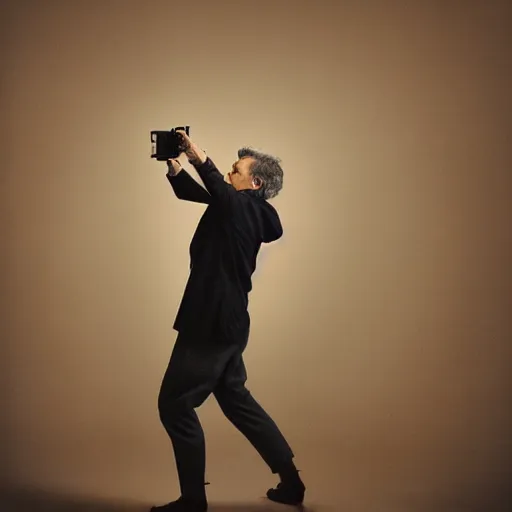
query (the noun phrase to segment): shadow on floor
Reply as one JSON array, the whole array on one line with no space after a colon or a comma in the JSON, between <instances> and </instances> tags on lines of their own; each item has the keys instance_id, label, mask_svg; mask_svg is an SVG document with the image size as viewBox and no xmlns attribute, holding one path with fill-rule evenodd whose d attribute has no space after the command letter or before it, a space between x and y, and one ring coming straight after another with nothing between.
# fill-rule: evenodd
<instances>
[{"instance_id":1,"label":"shadow on floor","mask_svg":"<svg viewBox=\"0 0 512 512\"><path fill-rule=\"evenodd\" d=\"M5 512L127 512L148 512L153 504L138 502L127 502L66 496L38 490L23 490L1 489L0 494L0 511ZM272 503L262 497L259 502L247 503L231 503L227 504L217 503L211 503L207 512L318 512L316 508L304 507L290 507ZM163 503L155 503L160 506Z\"/></svg>"}]
</instances>

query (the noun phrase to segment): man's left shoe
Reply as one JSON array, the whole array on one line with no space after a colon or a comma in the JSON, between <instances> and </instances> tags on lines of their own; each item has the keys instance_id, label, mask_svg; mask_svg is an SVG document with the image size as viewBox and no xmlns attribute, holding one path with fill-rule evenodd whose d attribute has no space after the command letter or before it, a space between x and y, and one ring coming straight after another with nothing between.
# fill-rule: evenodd
<instances>
[{"instance_id":1,"label":"man's left shoe","mask_svg":"<svg viewBox=\"0 0 512 512\"><path fill-rule=\"evenodd\" d=\"M272 501L283 504L292 505L302 505L305 493L305 486L299 478L296 482L282 482L278 484L276 488L270 489L267 492L267 497Z\"/></svg>"}]
</instances>

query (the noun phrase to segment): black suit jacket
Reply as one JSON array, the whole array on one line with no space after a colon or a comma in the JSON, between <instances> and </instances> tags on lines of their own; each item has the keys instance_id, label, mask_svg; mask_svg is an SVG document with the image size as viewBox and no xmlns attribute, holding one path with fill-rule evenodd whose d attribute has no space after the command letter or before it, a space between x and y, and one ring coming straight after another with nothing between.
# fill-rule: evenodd
<instances>
[{"instance_id":1,"label":"black suit jacket","mask_svg":"<svg viewBox=\"0 0 512 512\"><path fill-rule=\"evenodd\" d=\"M248 295L252 288L252 275L256 267L256 259L262 243L269 243L280 238L283 232L278 214L274 207L251 190L238 191L226 181L209 157L204 164L195 167L206 188L201 187L184 169L175 176L166 175L177 197L181 199L208 205L197 227L190 245L190 273L182 300L173 326L175 330L186 333L199 341L214 337L229 343L245 343L249 332L250 320L248 309Z\"/></svg>"}]
</instances>

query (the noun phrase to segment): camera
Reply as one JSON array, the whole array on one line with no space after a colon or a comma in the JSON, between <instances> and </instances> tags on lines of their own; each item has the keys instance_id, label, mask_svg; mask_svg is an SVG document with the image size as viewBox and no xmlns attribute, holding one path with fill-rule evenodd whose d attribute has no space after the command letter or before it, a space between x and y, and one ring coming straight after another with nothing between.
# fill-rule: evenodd
<instances>
[{"instance_id":1,"label":"camera","mask_svg":"<svg viewBox=\"0 0 512 512\"><path fill-rule=\"evenodd\" d=\"M181 145L182 141L180 135L175 131L179 130L184 131L188 136L190 131L190 126L186 126L182 127L176 127L168 131L151 131L151 158L155 158L158 161L166 161L170 159L178 158L183 151Z\"/></svg>"}]
</instances>

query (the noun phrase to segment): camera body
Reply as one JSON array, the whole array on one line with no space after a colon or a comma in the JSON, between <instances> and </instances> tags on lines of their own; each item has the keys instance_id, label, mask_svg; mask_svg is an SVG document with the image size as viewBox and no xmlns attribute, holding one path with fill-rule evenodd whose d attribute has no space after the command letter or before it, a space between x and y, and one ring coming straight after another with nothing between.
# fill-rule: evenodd
<instances>
[{"instance_id":1,"label":"camera body","mask_svg":"<svg viewBox=\"0 0 512 512\"><path fill-rule=\"evenodd\" d=\"M184 131L189 136L190 126L185 126L183 127L177 127L167 131L158 131L160 130L151 131L151 158L155 158L158 161L166 161L170 159L178 158L181 153L183 152L180 146L181 142L181 136L175 132L178 130Z\"/></svg>"}]
</instances>

